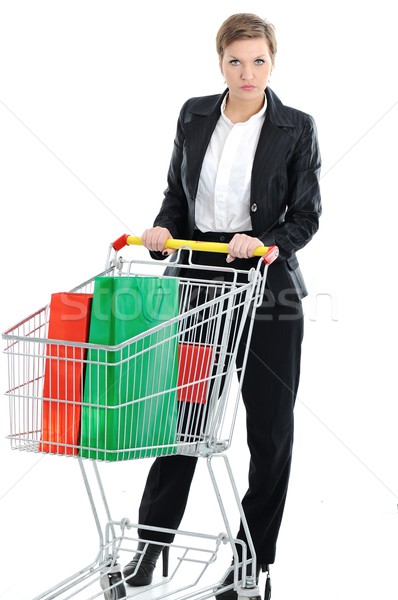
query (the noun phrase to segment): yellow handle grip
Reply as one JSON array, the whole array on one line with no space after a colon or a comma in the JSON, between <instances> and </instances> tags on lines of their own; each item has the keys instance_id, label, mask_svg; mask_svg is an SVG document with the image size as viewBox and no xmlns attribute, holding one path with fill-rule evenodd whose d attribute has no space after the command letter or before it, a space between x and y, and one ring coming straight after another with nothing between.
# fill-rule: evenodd
<instances>
[{"instance_id":1,"label":"yellow handle grip","mask_svg":"<svg viewBox=\"0 0 398 600\"><path fill-rule=\"evenodd\" d=\"M195 251L199 251L219 253L228 253L228 244L226 243L197 241L191 240L185 240L170 238L166 241L165 248L170 249L179 249L183 247L188 247ZM253 256L258 257L264 257L264 261L269 264L273 262L279 255L279 249L275 246L259 246L253 251ZM142 245L142 239L137 236L125 235L114 243L114 248L118 249L115 244L123 239L124 245Z\"/></svg>"},{"instance_id":2,"label":"yellow handle grip","mask_svg":"<svg viewBox=\"0 0 398 600\"><path fill-rule=\"evenodd\" d=\"M196 241L170 238L166 241L165 248L170 249L179 249L183 247L188 247L195 251L199 251L219 253L228 253L228 244L226 243ZM127 240L127 245L142 245L142 241L140 237L128 235ZM253 256L261 257L269 251L269 247L263 246L254 249Z\"/></svg>"}]
</instances>

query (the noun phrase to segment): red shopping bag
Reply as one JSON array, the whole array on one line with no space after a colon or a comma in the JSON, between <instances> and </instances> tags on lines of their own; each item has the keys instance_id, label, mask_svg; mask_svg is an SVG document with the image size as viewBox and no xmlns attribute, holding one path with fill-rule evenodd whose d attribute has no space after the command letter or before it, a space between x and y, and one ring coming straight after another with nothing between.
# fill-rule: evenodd
<instances>
[{"instance_id":1,"label":"red shopping bag","mask_svg":"<svg viewBox=\"0 0 398 600\"><path fill-rule=\"evenodd\" d=\"M84 361L87 349L60 343L62 344L47 344L43 391L42 420L41 442L39 447L39 451L60 454L77 454L79 438ZM65 342L87 342L88 336L91 310L92 294L74 293L52 293L50 305L50 314L48 336L49 340L61 340Z\"/></svg>"},{"instance_id":2,"label":"red shopping bag","mask_svg":"<svg viewBox=\"0 0 398 600\"><path fill-rule=\"evenodd\" d=\"M212 358L213 350L212 346L201 344L190 344L180 343L178 349L178 401L191 402L205 404Z\"/></svg>"}]
</instances>

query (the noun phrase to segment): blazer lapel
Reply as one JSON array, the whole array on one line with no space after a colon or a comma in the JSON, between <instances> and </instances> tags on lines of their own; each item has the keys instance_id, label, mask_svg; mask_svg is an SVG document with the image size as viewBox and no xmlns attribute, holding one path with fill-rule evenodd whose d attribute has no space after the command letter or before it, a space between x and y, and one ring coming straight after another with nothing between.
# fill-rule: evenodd
<instances>
[{"instance_id":1,"label":"blazer lapel","mask_svg":"<svg viewBox=\"0 0 398 600\"><path fill-rule=\"evenodd\" d=\"M264 123L260 135L253 163L251 187L251 197L256 199L256 195L267 183L281 161L284 161L286 154L292 143L292 138L286 130L295 126L294 124L286 113L283 104L275 94L268 88L266 89L267 103L267 108Z\"/></svg>"},{"instance_id":2,"label":"blazer lapel","mask_svg":"<svg viewBox=\"0 0 398 600\"><path fill-rule=\"evenodd\" d=\"M195 107L195 112L191 113L189 122L185 123L186 139L186 155L187 181L191 199L194 200L196 196L201 169L205 154L213 132L220 116L220 109L226 90L224 94L216 96L203 98L203 104Z\"/></svg>"}]
</instances>

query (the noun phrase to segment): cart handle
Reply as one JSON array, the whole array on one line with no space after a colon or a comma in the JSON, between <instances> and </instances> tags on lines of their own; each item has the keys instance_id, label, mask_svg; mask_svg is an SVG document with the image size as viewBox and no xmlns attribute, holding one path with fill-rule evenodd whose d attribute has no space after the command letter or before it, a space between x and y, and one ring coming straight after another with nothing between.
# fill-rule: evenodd
<instances>
[{"instance_id":1,"label":"cart handle","mask_svg":"<svg viewBox=\"0 0 398 600\"><path fill-rule=\"evenodd\" d=\"M223 253L228 254L228 243L208 242L169 238L165 244L165 248L172 249L179 249L184 247L188 247L196 251ZM279 254L279 250L277 246L273 245L274 246L260 246L255 249L253 253L253 256L263 257L264 262L270 264L275 261ZM124 234L112 243L113 250L118 251L128 245L143 245L140 237Z\"/></svg>"}]
</instances>

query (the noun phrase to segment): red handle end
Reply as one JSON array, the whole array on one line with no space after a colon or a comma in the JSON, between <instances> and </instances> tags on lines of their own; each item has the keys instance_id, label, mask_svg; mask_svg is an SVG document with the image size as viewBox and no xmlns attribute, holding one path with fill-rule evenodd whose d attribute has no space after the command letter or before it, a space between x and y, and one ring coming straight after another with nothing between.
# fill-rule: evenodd
<instances>
[{"instance_id":1,"label":"red handle end","mask_svg":"<svg viewBox=\"0 0 398 600\"><path fill-rule=\"evenodd\" d=\"M112 243L112 245L113 249L118 252L120 250L126 246L128 245L127 242L128 234L125 234L121 236L116 240Z\"/></svg>"},{"instance_id":2,"label":"red handle end","mask_svg":"<svg viewBox=\"0 0 398 600\"><path fill-rule=\"evenodd\" d=\"M276 246L270 246L268 251L263 257L264 262L268 264L270 264L276 260L279 255L279 248Z\"/></svg>"}]
</instances>

